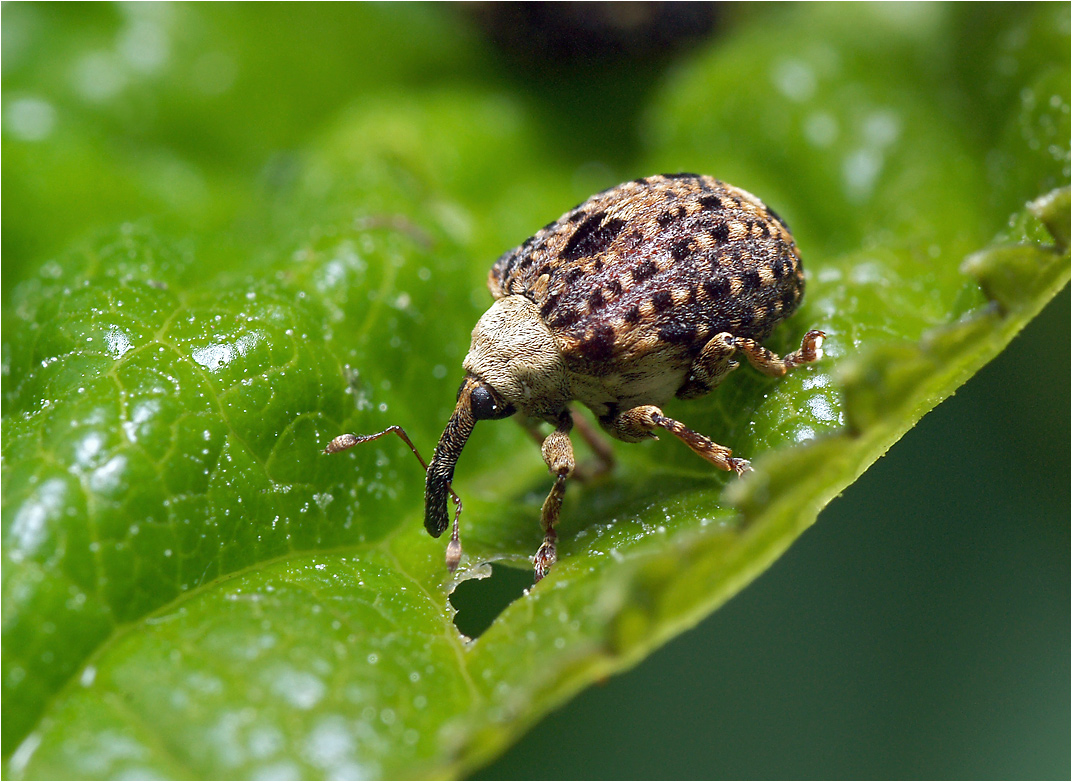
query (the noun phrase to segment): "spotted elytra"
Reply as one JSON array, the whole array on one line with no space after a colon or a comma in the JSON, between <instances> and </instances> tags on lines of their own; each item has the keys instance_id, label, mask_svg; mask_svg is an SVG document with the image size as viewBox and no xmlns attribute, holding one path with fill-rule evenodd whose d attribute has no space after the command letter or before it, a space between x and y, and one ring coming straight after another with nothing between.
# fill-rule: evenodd
<instances>
[{"instance_id":1,"label":"spotted elytra","mask_svg":"<svg viewBox=\"0 0 1072 782\"><path fill-rule=\"evenodd\" d=\"M455 466L476 421L502 419L516 414L542 445L542 457L556 479L541 509L542 543L533 558L536 582L543 578L556 559L556 527L568 477L576 468L569 432L575 427L597 456L596 473L610 468L614 459L609 446L569 405L577 401L589 407L607 433L627 443L655 437L655 431L664 428L717 468L742 474L751 469L747 460L733 457L730 449L662 414L661 406L674 396L687 400L707 394L739 365L732 357L739 351L756 370L773 377L822 358L823 331L808 331L799 348L782 359L759 343L800 304L805 283L799 254L785 222L753 195L712 178L690 173L639 178L594 195L497 260L487 282L495 301L474 327L457 403L426 469L425 527L436 538L448 528L447 494L455 500L454 525L445 558L452 573L462 557L458 525L462 505L451 488ZM393 432L403 438L424 466L425 462L400 427L375 434L337 436L325 451L332 454ZM535 427L543 421L555 428L544 438Z\"/></svg>"}]
</instances>

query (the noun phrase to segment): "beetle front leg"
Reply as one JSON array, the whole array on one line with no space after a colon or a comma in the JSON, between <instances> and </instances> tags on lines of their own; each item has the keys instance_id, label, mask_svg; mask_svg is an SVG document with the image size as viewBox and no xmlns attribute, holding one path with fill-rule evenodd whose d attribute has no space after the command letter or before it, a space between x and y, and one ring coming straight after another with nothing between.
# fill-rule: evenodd
<instances>
[{"instance_id":1,"label":"beetle front leg","mask_svg":"<svg viewBox=\"0 0 1072 782\"><path fill-rule=\"evenodd\" d=\"M573 471L575 466L574 455L569 435L573 422L572 417L567 410L560 419L557 428L544 439L541 450L544 460L550 471L555 476L555 482L542 507L541 514L541 525L544 531L544 539L533 559L536 583L545 577L557 558L556 548L557 534L554 529L558 522L561 507L564 496L566 481Z\"/></svg>"},{"instance_id":2,"label":"beetle front leg","mask_svg":"<svg viewBox=\"0 0 1072 782\"><path fill-rule=\"evenodd\" d=\"M615 465L615 457L610 444L579 411L572 410L573 426L587 446L592 450L593 458L577 465L571 475L574 480L584 483L602 476L611 471ZM542 449L545 438L539 428L540 421L536 419L520 419L519 423L538 446Z\"/></svg>"},{"instance_id":3,"label":"beetle front leg","mask_svg":"<svg viewBox=\"0 0 1072 782\"><path fill-rule=\"evenodd\" d=\"M614 418L603 421L603 425L617 438L630 442L635 442L651 437L655 437L654 430L661 428L671 433L683 442L698 455L723 470L736 472L739 476L752 469L748 460L733 457L730 449L687 427L679 421L664 416L660 408L653 405L643 405L624 411Z\"/></svg>"}]
</instances>

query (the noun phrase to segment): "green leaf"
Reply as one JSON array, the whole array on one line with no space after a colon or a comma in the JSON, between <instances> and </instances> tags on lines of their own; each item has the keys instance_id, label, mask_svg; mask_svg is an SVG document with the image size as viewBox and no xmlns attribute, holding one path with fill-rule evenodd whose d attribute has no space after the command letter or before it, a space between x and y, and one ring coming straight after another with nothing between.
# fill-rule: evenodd
<instances>
[{"instance_id":1,"label":"green leaf","mask_svg":"<svg viewBox=\"0 0 1072 782\"><path fill-rule=\"evenodd\" d=\"M220 164L198 206L220 199L246 223L194 237L174 229L175 216L130 224L82 242L18 286L5 306L3 420L3 750L7 777L402 777L462 775L487 761L549 710L594 681L627 667L728 600L786 549L823 507L920 418L996 354L1068 279L1068 30L1059 6L1000 12L977 23L992 39L1015 40L1016 83L987 73L993 48L958 34L962 11L945 7L883 10L855 7L781 10L713 43L661 85L643 124L647 148L633 176L661 169L708 171L760 194L792 223L810 275L805 305L770 341L784 352L811 326L828 332L827 359L775 382L742 369L707 399L670 406L669 413L753 459L757 471L742 481L714 474L675 441L618 447L619 469L604 482L569 488L557 564L548 578L509 606L477 640L455 629L442 545L422 529L422 474L402 443L385 438L330 458L319 451L335 434L401 424L427 453L449 413L470 328L489 301L481 288L490 258L579 199L570 160L542 147L537 112L522 99L470 83L359 92L348 109L304 138L282 181L267 189ZM454 482L465 501L463 579L485 576L487 560L525 567L539 542L539 506L550 483L538 454L518 428L491 422L478 425ZM149 132L154 149L176 150L176 116ZM295 138L296 127L284 124L258 138ZM891 31L877 43L867 34L877 16ZM107 111L86 123L112 137ZM13 246L36 246L42 223Z\"/></svg>"},{"instance_id":2,"label":"green leaf","mask_svg":"<svg viewBox=\"0 0 1072 782\"><path fill-rule=\"evenodd\" d=\"M324 8L313 14L293 6L267 6L255 17L236 7L131 6L105 5L65 9L29 4L5 12L4 83L8 110L2 149L8 162L2 188L9 209L3 232L4 255L23 262L3 264L5 289L19 280L28 260L61 252L86 231L149 215L180 232L230 231L252 198L289 180L291 155L353 98L384 86L394 92L426 83L431 75L449 79L482 66L475 36L457 17L428 6Z\"/></svg>"}]
</instances>

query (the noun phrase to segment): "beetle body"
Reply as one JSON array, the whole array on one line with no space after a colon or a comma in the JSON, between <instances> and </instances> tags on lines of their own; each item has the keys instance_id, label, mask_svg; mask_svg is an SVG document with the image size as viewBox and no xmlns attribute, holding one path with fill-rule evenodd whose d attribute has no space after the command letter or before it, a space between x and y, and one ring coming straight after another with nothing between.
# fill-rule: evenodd
<instances>
[{"instance_id":1,"label":"beetle body","mask_svg":"<svg viewBox=\"0 0 1072 782\"><path fill-rule=\"evenodd\" d=\"M576 468L569 436L574 424L606 462L612 458L568 407L578 401L591 409L605 431L621 441L636 442L664 428L717 467L740 474L750 469L747 460L731 457L731 450L663 415L660 406L672 398L694 398L710 392L739 363L732 358L738 351L759 371L775 376L822 357L823 332L808 331L799 349L782 359L758 344L799 305L805 287L798 250L785 223L755 196L707 176L680 174L636 179L591 197L500 258L489 272L488 284L495 301L474 328L457 403L426 472L425 527L436 537L448 527L447 502L456 462L477 420L496 419L520 413L524 422L546 421L555 428L542 442L542 455L556 480L540 515L545 538L533 561L538 582L557 558L555 529L567 479ZM447 560L452 571L461 555L456 518Z\"/></svg>"},{"instance_id":2,"label":"beetle body","mask_svg":"<svg viewBox=\"0 0 1072 782\"><path fill-rule=\"evenodd\" d=\"M777 323L797 309L805 284L796 245L782 220L751 194L708 177L678 174L631 181L590 198L499 259L489 274L488 285L497 302L474 329L472 348L463 365L467 372L483 377L521 411L538 418L556 417L563 404L576 399L600 417L641 404L662 404L686 387L690 368L711 337L722 332L755 340L765 339ZM508 394L510 370L526 377L547 372L555 381L536 393ZM528 366L527 338L541 347L531 354L540 366Z\"/></svg>"}]
</instances>

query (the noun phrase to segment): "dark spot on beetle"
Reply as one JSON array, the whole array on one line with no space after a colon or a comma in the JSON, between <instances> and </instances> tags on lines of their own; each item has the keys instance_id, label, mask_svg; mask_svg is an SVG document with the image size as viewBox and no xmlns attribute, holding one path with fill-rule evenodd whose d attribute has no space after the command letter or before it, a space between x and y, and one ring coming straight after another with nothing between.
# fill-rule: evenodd
<instances>
[{"instance_id":1,"label":"dark spot on beetle","mask_svg":"<svg viewBox=\"0 0 1072 782\"><path fill-rule=\"evenodd\" d=\"M709 332L713 334L717 334L725 332L734 333L734 329L731 322L731 318L724 314L724 312L710 318L706 324Z\"/></svg>"},{"instance_id":2,"label":"dark spot on beetle","mask_svg":"<svg viewBox=\"0 0 1072 782\"><path fill-rule=\"evenodd\" d=\"M588 299L589 311L598 309L604 306L606 302L603 293L600 289L595 289L590 295Z\"/></svg>"},{"instance_id":3,"label":"dark spot on beetle","mask_svg":"<svg viewBox=\"0 0 1072 782\"><path fill-rule=\"evenodd\" d=\"M772 274L776 280L780 279L784 276L786 271L785 266L781 257L776 258L771 266Z\"/></svg>"},{"instance_id":4,"label":"dark spot on beetle","mask_svg":"<svg viewBox=\"0 0 1072 782\"><path fill-rule=\"evenodd\" d=\"M692 243L691 240L686 239L674 243L670 249L670 253L673 259L678 262L682 262L689 256Z\"/></svg>"},{"instance_id":5,"label":"dark spot on beetle","mask_svg":"<svg viewBox=\"0 0 1072 782\"><path fill-rule=\"evenodd\" d=\"M729 267L736 268L742 265L743 258L742 255L742 247L740 243L729 244L720 255L720 261Z\"/></svg>"},{"instance_id":6,"label":"dark spot on beetle","mask_svg":"<svg viewBox=\"0 0 1072 782\"><path fill-rule=\"evenodd\" d=\"M614 298L619 297L622 293L622 286L620 282L616 277L606 284L606 291Z\"/></svg>"},{"instance_id":7,"label":"dark spot on beetle","mask_svg":"<svg viewBox=\"0 0 1072 782\"><path fill-rule=\"evenodd\" d=\"M582 313L573 308L564 308L555 312L553 317L548 321L548 325L554 328L561 329L565 328L575 323L581 319Z\"/></svg>"},{"instance_id":8,"label":"dark spot on beetle","mask_svg":"<svg viewBox=\"0 0 1072 782\"><path fill-rule=\"evenodd\" d=\"M660 227L665 228L673 223L682 219L687 215L687 209L683 206L678 206L661 213L655 218Z\"/></svg>"},{"instance_id":9,"label":"dark spot on beetle","mask_svg":"<svg viewBox=\"0 0 1072 782\"><path fill-rule=\"evenodd\" d=\"M781 217L776 211L767 206L767 213L783 227L787 232L790 230L788 225Z\"/></svg>"},{"instance_id":10,"label":"dark spot on beetle","mask_svg":"<svg viewBox=\"0 0 1072 782\"><path fill-rule=\"evenodd\" d=\"M559 295L552 295L545 301L540 310L540 314L543 319L547 320L548 316L554 311L557 306Z\"/></svg>"},{"instance_id":11,"label":"dark spot on beetle","mask_svg":"<svg viewBox=\"0 0 1072 782\"><path fill-rule=\"evenodd\" d=\"M608 324L604 323L595 326L585 335L580 347L582 355L587 359L595 362L608 360L613 354L615 339L615 330Z\"/></svg>"},{"instance_id":12,"label":"dark spot on beetle","mask_svg":"<svg viewBox=\"0 0 1072 782\"><path fill-rule=\"evenodd\" d=\"M670 180L683 179L700 179L698 174L686 172L680 172L682 173L670 174L661 174L662 177Z\"/></svg>"},{"instance_id":13,"label":"dark spot on beetle","mask_svg":"<svg viewBox=\"0 0 1072 782\"><path fill-rule=\"evenodd\" d=\"M585 275L585 269L577 267L575 267L566 274L566 280L567 284L575 284L579 279Z\"/></svg>"},{"instance_id":14,"label":"dark spot on beetle","mask_svg":"<svg viewBox=\"0 0 1072 782\"><path fill-rule=\"evenodd\" d=\"M569 223L574 223L579 221L586 217L586 211L580 210L582 211L577 211L570 215L567 221Z\"/></svg>"},{"instance_id":15,"label":"dark spot on beetle","mask_svg":"<svg viewBox=\"0 0 1072 782\"><path fill-rule=\"evenodd\" d=\"M716 195L708 195L697 199L703 209L714 211L720 211L723 207L721 199Z\"/></svg>"},{"instance_id":16,"label":"dark spot on beetle","mask_svg":"<svg viewBox=\"0 0 1072 782\"><path fill-rule=\"evenodd\" d=\"M695 324L687 323L676 320L672 320L659 327L658 334L660 340L673 344L684 344L689 343L694 339L696 332Z\"/></svg>"},{"instance_id":17,"label":"dark spot on beetle","mask_svg":"<svg viewBox=\"0 0 1072 782\"><path fill-rule=\"evenodd\" d=\"M641 321L641 314L638 306L634 306L625 313L624 319L627 323L635 325Z\"/></svg>"},{"instance_id":18,"label":"dark spot on beetle","mask_svg":"<svg viewBox=\"0 0 1072 782\"><path fill-rule=\"evenodd\" d=\"M632 270L632 275L635 281L639 283L652 277L656 274L658 270L656 265L649 259L641 263Z\"/></svg>"},{"instance_id":19,"label":"dark spot on beetle","mask_svg":"<svg viewBox=\"0 0 1072 782\"><path fill-rule=\"evenodd\" d=\"M710 279L704 281L702 285L706 296L713 301L719 301L724 299L729 295L730 287L729 282L724 276Z\"/></svg>"},{"instance_id":20,"label":"dark spot on beetle","mask_svg":"<svg viewBox=\"0 0 1072 782\"><path fill-rule=\"evenodd\" d=\"M645 178L638 178L631 181L634 182L632 183L639 185L647 185L649 181Z\"/></svg>"},{"instance_id":21,"label":"dark spot on beetle","mask_svg":"<svg viewBox=\"0 0 1072 782\"><path fill-rule=\"evenodd\" d=\"M537 278L548 274L553 270L553 265L549 263L545 263L537 272Z\"/></svg>"},{"instance_id":22,"label":"dark spot on beetle","mask_svg":"<svg viewBox=\"0 0 1072 782\"><path fill-rule=\"evenodd\" d=\"M725 244L729 238L729 229L725 222L720 222L710 229L709 232L712 237L717 244Z\"/></svg>"},{"instance_id":23,"label":"dark spot on beetle","mask_svg":"<svg viewBox=\"0 0 1072 782\"><path fill-rule=\"evenodd\" d=\"M598 212L585 219L576 230L561 252L562 257L567 260L573 260L584 257L590 257L598 254L606 249L614 240L625 225L625 220L614 218L600 225L606 213Z\"/></svg>"},{"instance_id":24,"label":"dark spot on beetle","mask_svg":"<svg viewBox=\"0 0 1072 782\"><path fill-rule=\"evenodd\" d=\"M602 258L597 258L593 265L593 271L597 273L602 271L604 267L604 262Z\"/></svg>"},{"instance_id":25,"label":"dark spot on beetle","mask_svg":"<svg viewBox=\"0 0 1072 782\"><path fill-rule=\"evenodd\" d=\"M796 304L797 298L797 290L794 288L789 288L782 293L781 300L783 313L787 314L793 310Z\"/></svg>"},{"instance_id":26,"label":"dark spot on beetle","mask_svg":"<svg viewBox=\"0 0 1072 782\"><path fill-rule=\"evenodd\" d=\"M545 232L549 231L557 225L559 221L556 220L549 223L542 227L538 233Z\"/></svg>"},{"instance_id":27,"label":"dark spot on beetle","mask_svg":"<svg viewBox=\"0 0 1072 782\"><path fill-rule=\"evenodd\" d=\"M673 305L673 298L670 292L665 290L661 290L654 293L651 300L656 312L661 312L670 309Z\"/></svg>"},{"instance_id":28,"label":"dark spot on beetle","mask_svg":"<svg viewBox=\"0 0 1072 782\"><path fill-rule=\"evenodd\" d=\"M755 269L748 269L743 274L742 279L745 287L749 290L757 290L762 287L762 281L757 270Z\"/></svg>"}]
</instances>

